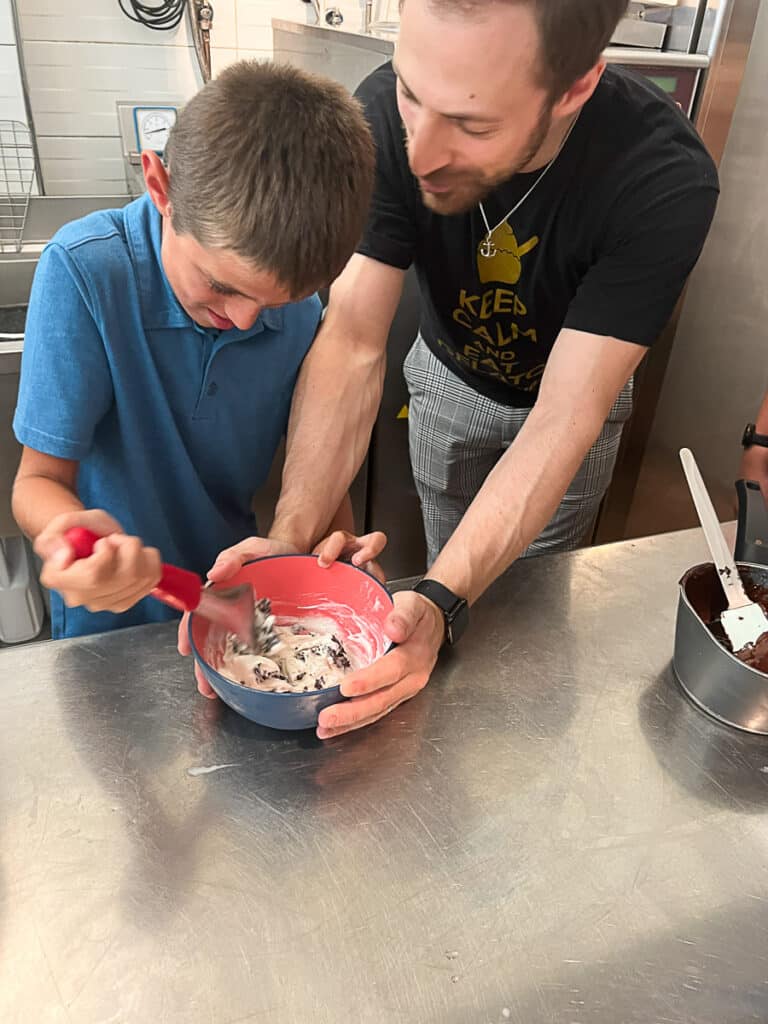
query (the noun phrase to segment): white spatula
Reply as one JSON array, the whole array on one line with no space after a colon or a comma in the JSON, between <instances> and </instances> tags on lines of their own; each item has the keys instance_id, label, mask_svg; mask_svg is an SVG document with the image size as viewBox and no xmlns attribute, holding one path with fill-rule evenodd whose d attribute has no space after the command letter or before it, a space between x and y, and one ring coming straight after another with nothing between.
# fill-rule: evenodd
<instances>
[{"instance_id":1,"label":"white spatula","mask_svg":"<svg viewBox=\"0 0 768 1024\"><path fill-rule=\"evenodd\" d=\"M689 449L683 448L679 453L688 484L711 555L729 606L722 614L720 621L736 655L748 646L754 645L761 636L768 631L768 618L762 608L747 597L739 573L724 536L714 508L693 455Z\"/></svg>"}]
</instances>

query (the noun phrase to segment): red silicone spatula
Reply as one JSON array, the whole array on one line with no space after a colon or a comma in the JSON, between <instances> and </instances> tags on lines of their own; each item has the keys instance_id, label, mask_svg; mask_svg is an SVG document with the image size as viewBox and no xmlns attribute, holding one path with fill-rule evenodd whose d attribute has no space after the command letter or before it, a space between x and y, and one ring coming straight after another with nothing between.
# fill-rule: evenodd
<instances>
[{"instance_id":1,"label":"red silicone spatula","mask_svg":"<svg viewBox=\"0 0 768 1024\"><path fill-rule=\"evenodd\" d=\"M164 562L161 579L150 595L180 611L195 612L234 634L255 653L265 653L277 644L278 640L273 630L274 617L255 605L252 587L248 585L216 590L205 587L199 575ZM99 535L83 527L75 527L65 532L65 538L74 550L76 559L88 558L92 553L95 543L100 539Z\"/></svg>"}]
</instances>

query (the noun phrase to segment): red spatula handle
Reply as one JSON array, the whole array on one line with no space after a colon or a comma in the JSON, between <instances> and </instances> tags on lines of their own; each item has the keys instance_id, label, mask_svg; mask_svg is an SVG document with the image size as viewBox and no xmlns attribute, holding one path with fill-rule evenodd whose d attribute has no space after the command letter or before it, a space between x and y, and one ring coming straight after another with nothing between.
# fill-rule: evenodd
<instances>
[{"instance_id":1,"label":"red spatula handle","mask_svg":"<svg viewBox=\"0 0 768 1024\"><path fill-rule=\"evenodd\" d=\"M201 579L194 573L163 562L161 578L157 586L152 592L152 596L179 610L193 612L199 605L203 585ZM87 558L92 554L95 543L100 539L99 535L83 527L74 527L65 532L65 539L73 548L76 560Z\"/></svg>"}]
</instances>

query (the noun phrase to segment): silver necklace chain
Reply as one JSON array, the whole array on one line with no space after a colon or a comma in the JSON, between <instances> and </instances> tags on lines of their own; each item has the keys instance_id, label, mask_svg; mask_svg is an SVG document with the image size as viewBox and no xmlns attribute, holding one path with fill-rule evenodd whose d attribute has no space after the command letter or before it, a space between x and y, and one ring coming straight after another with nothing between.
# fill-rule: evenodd
<instances>
[{"instance_id":1,"label":"silver necklace chain","mask_svg":"<svg viewBox=\"0 0 768 1024\"><path fill-rule=\"evenodd\" d=\"M497 254L498 250L492 239L493 234L520 208L537 187L554 164L565 146L574 128L579 116L577 113L554 155L530 188L522 197L496 225L493 229L491 229L482 202L478 203L486 230L486 236L479 248L480 255L485 258L492 258Z\"/></svg>"}]
</instances>

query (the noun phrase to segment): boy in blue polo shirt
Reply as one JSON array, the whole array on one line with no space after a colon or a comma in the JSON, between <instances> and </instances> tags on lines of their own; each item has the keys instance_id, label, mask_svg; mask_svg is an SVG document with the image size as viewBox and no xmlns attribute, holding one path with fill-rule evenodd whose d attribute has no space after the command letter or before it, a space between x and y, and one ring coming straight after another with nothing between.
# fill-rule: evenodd
<instances>
[{"instance_id":1,"label":"boy in blue polo shirt","mask_svg":"<svg viewBox=\"0 0 768 1024\"><path fill-rule=\"evenodd\" d=\"M53 637L74 636L174 617L174 611L146 596L159 579L161 558L204 574L219 553L255 533L252 496L264 482L285 429L297 372L318 327L321 305L314 292L339 274L362 234L373 178L373 148L362 113L340 86L287 67L241 61L206 86L181 110L166 147L167 169L155 152L141 153L147 193L121 210L96 212L61 229L42 254L30 298L14 431L24 450L14 488L13 513L45 562L41 579L50 588ZM76 562L63 534L77 524L103 535L90 558Z\"/></svg>"}]
</instances>

